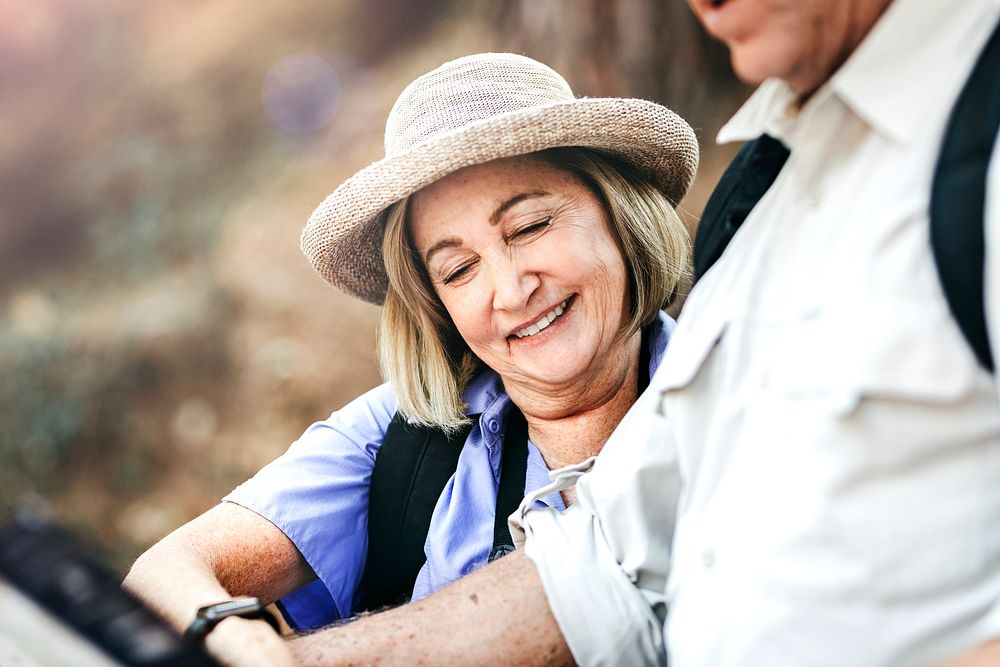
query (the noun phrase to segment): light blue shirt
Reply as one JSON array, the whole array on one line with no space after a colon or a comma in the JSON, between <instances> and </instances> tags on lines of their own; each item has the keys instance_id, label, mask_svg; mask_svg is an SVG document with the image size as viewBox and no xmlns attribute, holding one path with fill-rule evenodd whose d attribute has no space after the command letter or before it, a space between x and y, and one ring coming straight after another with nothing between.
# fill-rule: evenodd
<instances>
[{"instance_id":1,"label":"light blue shirt","mask_svg":"<svg viewBox=\"0 0 1000 667\"><path fill-rule=\"evenodd\" d=\"M367 516L371 473L385 433L397 409L397 399L387 383L362 395L324 420L313 424L285 453L223 499L244 506L269 520L292 540L319 579L282 599L282 605L290 621L300 628L313 628L350 616L355 612L367 548ZM502 437L510 401L497 374L489 370L480 373L464 391L468 415L479 414L459 457L456 472L448 482L433 512L425 546L426 562L416 578L412 599L419 599L486 564L492 547L495 509L500 471ZM657 368L675 322L664 313L645 330L644 341L648 345L650 377ZM525 488L527 493L549 483L548 469L538 449L529 441ZM565 507L558 492L537 501L542 505L562 511Z\"/></svg>"}]
</instances>

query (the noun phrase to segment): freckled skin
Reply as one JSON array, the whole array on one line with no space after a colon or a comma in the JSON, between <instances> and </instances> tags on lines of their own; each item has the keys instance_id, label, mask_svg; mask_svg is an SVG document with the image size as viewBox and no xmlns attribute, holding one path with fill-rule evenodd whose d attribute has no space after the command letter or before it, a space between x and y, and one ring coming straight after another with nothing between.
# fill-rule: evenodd
<instances>
[{"instance_id":1,"label":"freckled skin","mask_svg":"<svg viewBox=\"0 0 1000 667\"><path fill-rule=\"evenodd\" d=\"M579 461L598 451L636 397L639 333L618 341L626 290L624 263L610 233L603 209L590 191L567 173L533 159L515 158L457 172L449 187L430 188L415 200L416 219L433 221L412 231L423 251L442 236L462 236L462 248L450 248L433 257L432 271L478 261L465 278L444 285L439 272L435 286L462 334L477 354L499 372L512 398L528 419L530 436L551 468ZM365 616L344 626L284 643L263 621L225 620L209 637L207 647L223 664L268 667L292 664L291 649L301 664L330 665L373 664L427 665L488 664L552 665L573 663L548 606L534 566L522 553L514 553L451 586L454 595ZM125 583L182 630L201 606L244 593L271 600L315 578L292 542L266 519L237 505L223 503L154 546L135 565ZM523 342L508 336L571 296L574 304L537 337ZM501 198L525 191L547 193L512 205L494 225L489 220ZM550 220L533 232L518 235L540 219ZM481 632L474 646L467 646L464 637ZM432 240L420 236L421 231L438 234Z\"/></svg>"},{"instance_id":2,"label":"freckled skin","mask_svg":"<svg viewBox=\"0 0 1000 667\"><path fill-rule=\"evenodd\" d=\"M411 234L421 256L442 237L460 239L462 245L435 253L428 267L436 292L471 350L485 363L499 373L509 391L546 396L554 410L578 410L580 395L587 386L610 373L620 375L627 365L624 347L614 341L622 322L626 280L624 264L608 226L603 208L593 194L570 174L531 157L517 157L465 168L414 194L411 206ZM511 336L515 329L533 321L571 296L575 301L558 334L519 339ZM491 215L500 203L520 193L543 191L550 194L529 198L509 208L496 225L491 223ZM471 265L461 277L445 283L450 270ZM549 219L548 225L534 232L524 232L524 227Z\"/></svg>"},{"instance_id":3,"label":"freckled skin","mask_svg":"<svg viewBox=\"0 0 1000 667\"><path fill-rule=\"evenodd\" d=\"M421 601L297 639L284 645L262 621L228 620L210 635L209 648L227 664L246 666L288 664L290 648L301 665L546 665L573 664L573 659L550 610L538 572L523 552L515 552ZM266 520L243 508L221 506L154 547L136 563L125 584L164 614L178 628L184 627L198 607L244 590L268 598L308 580L313 576L292 543ZM838 68L864 36L891 0L731 0L714 9L711 0L688 0L708 31L729 45L735 70L749 84L777 76L806 98ZM569 441L546 419L566 408L557 401L579 375L581 359L603 360L608 331L603 324L588 334L585 343L569 351L560 363L530 353L519 358L513 345L494 356L500 361L507 354L513 397L523 402L539 395L545 414L535 416L530 436L536 441ZM557 298L560 289L577 284L588 294L583 311L603 301L609 309L604 323L619 321L613 299L584 289L586 279L561 271L551 274L530 271L497 301L501 311L509 296L525 293ZM607 376L584 398L595 402L633 381L634 369L623 372L612 362ZM994 641L946 666L975 667L1000 664L1000 641ZM619 420L606 413L562 422L600 432ZM580 452L549 451L546 462L572 459L594 443L584 443ZM614 262L607 261L599 282L614 283ZM570 208L579 202L580 193L567 193L561 204ZM626 360L637 350L638 338L627 344ZM483 338L484 354L497 348ZM469 337L478 341L479 329L468 328ZM517 180L513 169L506 176L508 186ZM536 295L531 305L545 302Z\"/></svg>"},{"instance_id":4,"label":"freckled skin","mask_svg":"<svg viewBox=\"0 0 1000 667\"><path fill-rule=\"evenodd\" d=\"M593 193L573 175L531 156L519 156L465 168L416 193L411 199L410 230L413 243L426 264L434 289L472 352L500 375L506 390L528 420L529 435L551 469L578 462L600 451L608 436L637 397L639 332L623 339L619 336L626 305L627 276L623 259L611 233L604 207ZM536 335L522 338L513 335L569 299L567 311ZM517 202L504 209L504 202ZM563 497L572 502L572 492Z\"/></svg>"},{"instance_id":5,"label":"freckled skin","mask_svg":"<svg viewBox=\"0 0 1000 667\"><path fill-rule=\"evenodd\" d=\"M169 535L137 559L122 585L143 600L180 632L191 622L198 607L241 596L257 596L267 603L312 580L315 576L292 542L273 524L251 511L230 503L222 503ZM286 644L264 621L230 618L222 622L206 637L206 648L223 664L247 667L279 667L293 664Z\"/></svg>"},{"instance_id":6,"label":"freckled skin","mask_svg":"<svg viewBox=\"0 0 1000 667\"><path fill-rule=\"evenodd\" d=\"M451 665L544 666L573 665L573 659L549 610L542 585L533 564L522 552L517 551L456 582L444 590L444 605L441 594L320 633L291 641L290 645L299 665L321 667L356 665L430 665L446 667Z\"/></svg>"}]
</instances>

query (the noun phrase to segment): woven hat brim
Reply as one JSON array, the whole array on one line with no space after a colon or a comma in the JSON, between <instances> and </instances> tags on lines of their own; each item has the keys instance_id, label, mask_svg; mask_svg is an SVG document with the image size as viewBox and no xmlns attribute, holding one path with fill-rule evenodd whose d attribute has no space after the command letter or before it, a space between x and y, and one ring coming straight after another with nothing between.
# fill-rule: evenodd
<instances>
[{"instance_id":1,"label":"woven hat brim","mask_svg":"<svg viewBox=\"0 0 1000 667\"><path fill-rule=\"evenodd\" d=\"M445 176L467 166L558 147L576 146L595 149L615 156L637 167L673 204L679 202L691 184L698 165L698 143L693 131L683 119L659 104L640 99L584 98L498 115L431 138L400 153L372 163L343 183L318 206L306 224L301 241L303 252L317 272L332 285L369 303L382 304L388 284L383 262L381 213L390 205Z\"/></svg>"}]
</instances>

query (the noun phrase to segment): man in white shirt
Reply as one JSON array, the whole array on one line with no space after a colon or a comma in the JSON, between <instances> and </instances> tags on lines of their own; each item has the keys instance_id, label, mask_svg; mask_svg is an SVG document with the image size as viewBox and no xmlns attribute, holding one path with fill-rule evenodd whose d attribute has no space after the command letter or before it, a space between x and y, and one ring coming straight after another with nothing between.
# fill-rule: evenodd
<instances>
[{"instance_id":1,"label":"man in white shirt","mask_svg":"<svg viewBox=\"0 0 1000 667\"><path fill-rule=\"evenodd\" d=\"M303 663L393 662L524 664L658 664L730 666L873 665L1000 665L1000 413L996 378L980 367L949 312L928 244L930 183L950 110L1000 15L1000 0L692 0L693 8L710 32L728 44L739 76L763 85L718 135L723 142L774 136L792 151L777 180L748 217L721 259L693 290L660 370L578 487L579 503L562 514L535 510L524 515L525 553L512 555L429 599L294 644ZM986 316L994 351L1000 347L1000 160L993 160L986 203Z\"/></svg>"}]
</instances>

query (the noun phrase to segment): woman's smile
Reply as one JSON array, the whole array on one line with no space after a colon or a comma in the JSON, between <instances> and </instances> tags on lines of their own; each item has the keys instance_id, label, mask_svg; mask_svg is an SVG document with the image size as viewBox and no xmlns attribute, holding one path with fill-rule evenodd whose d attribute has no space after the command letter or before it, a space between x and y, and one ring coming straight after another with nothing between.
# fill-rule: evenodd
<instances>
[{"instance_id":1,"label":"woman's smile","mask_svg":"<svg viewBox=\"0 0 1000 667\"><path fill-rule=\"evenodd\" d=\"M671 300L686 270L687 234L670 201L683 197L697 165L697 139L690 127L665 107L641 99L576 99L565 79L545 65L519 55L487 53L452 60L406 86L386 122L386 155L338 186L313 213L302 236L302 249L323 278L352 296L383 305L378 331L379 362L387 382L335 410L328 419L310 425L292 447L211 510L162 541L136 562L125 583L178 626L235 582L243 593L287 601L281 610L292 627L317 627L404 600L419 599L514 549L505 519L557 469L596 457L637 398L667 344L671 321L660 309ZM295 663L282 638L258 622L228 623L208 637L208 648L229 663L244 655L255 664ZM388 527L401 522L425 537L402 544ZM189 632L202 640L209 629L200 612ZM294 645L299 657L326 648L319 642ZM562 644L548 655L560 664L573 658ZM565 507L575 503L575 490L559 492Z\"/></svg>"},{"instance_id":2,"label":"woman's smile","mask_svg":"<svg viewBox=\"0 0 1000 667\"><path fill-rule=\"evenodd\" d=\"M550 324L563 315L568 307L570 299L566 299L546 313L534 322L515 331L513 335L519 339L534 336L544 329L548 328Z\"/></svg>"},{"instance_id":3,"label":"woman's smile","mask_svg":"<svg viewBox=\"0 0 1000 667\"><path fill-rule=\"evenodd\" d=\"M606 211L596 196L573 175L529 156L499 160L461 170L416 193L411 200L410 217L412 239L436 293L468 347L484 363L500 374L506 384L517 383L580 391L620 362L623 352L618 339L626 303L626 276L623 258L610 231Z\"/></svg>"}]
</instances>

